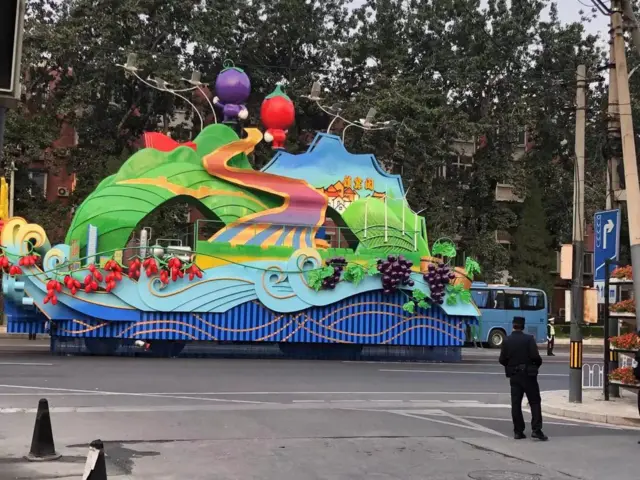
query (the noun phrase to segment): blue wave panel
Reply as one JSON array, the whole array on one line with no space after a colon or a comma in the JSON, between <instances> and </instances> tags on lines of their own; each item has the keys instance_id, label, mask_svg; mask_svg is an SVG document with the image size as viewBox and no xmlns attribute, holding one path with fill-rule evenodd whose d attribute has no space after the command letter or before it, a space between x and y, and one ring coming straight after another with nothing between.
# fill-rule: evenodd
<instances>
[{"instance_id":1,"label":"blue wave panel","mask_svg":"<svg viewBox=\"0 0 640 480\"><path fill-rule=\"evenodd\" d=\"M466 323L477 321L472 317L460 317L447 315L440 307L434 306L427 310L418 309L413 315L401 310L405 298L403 294L385 295L378 290L354 296L332 305L310 308L301 312L283 314L271 311L256 301L248 302L221 313L141 312L141 321L125 322L115 322L96 320L67 320L54 322L59 336L87 337L113 337L125 339L145 339L217 341L330 343L351 343L369 345L444 346L460 346L464 343Z\"/></svg>"}]
</instances>

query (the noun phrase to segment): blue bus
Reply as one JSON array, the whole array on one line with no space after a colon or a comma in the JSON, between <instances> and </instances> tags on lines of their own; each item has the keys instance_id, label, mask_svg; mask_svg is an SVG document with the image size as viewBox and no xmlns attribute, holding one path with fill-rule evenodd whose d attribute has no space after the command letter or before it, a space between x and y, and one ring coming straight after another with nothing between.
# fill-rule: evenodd
<instances>
[{"instance_id":1,"label":"blue bus","mask_svg":"<svg viewBox=\"0 0 640 480\"><path fill-rule=\"evenodd\" d=\"M503 285L492 285L474 281L471 288L472 297L481 313L479 327L473 336L476 342L488 343L492 348L500 348L505 338L512 331L512 322L514 317L525 317L525 332L532 335L536 338L537 343L545 343L547 336L548 308L547 297L544 291L538 289L511 287Z\"/></svg>"}]
</instances>

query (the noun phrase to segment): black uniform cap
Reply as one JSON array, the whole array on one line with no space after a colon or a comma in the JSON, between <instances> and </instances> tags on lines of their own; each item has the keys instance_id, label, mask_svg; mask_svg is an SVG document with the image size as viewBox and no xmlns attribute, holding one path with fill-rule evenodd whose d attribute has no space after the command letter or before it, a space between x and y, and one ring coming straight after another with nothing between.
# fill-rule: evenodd
<instances>
[{"instance_id":1,"label":"black uniform cap","mask_svg":"<svg viewBox=\"0 0 640 480\"><path fill-rule=\"evenodd\" d=\"M515 327L519 329L524 329L525 323L525 319L526 318L517 316L513 318L513 327Z\"/></svg>"}]
</instances>

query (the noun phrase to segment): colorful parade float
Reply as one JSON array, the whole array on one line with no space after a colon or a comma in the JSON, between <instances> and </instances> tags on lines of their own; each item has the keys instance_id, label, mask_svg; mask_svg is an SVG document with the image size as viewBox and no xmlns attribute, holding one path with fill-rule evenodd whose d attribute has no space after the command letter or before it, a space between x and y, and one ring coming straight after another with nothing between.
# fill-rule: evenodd
<instances>
[{"instance_id":1,"label":"colorful parade float","mask_svg":"<svg viewBox=\"0 0 640 480\"><path fill-rule=\"evenodd\" d=\"M287 131L294 121L295 110L292 102L279 85L262 103L261 118L266 130L237 126L247 115L250 80L242 70L232 67L222 71L216 82L216 96L212 102L223 113L224 121L204 127L192 142L181 144L159 133L145 134L145 147L129 158L115 174L103 180L76 210L64 244L51 245L43 228L19 217L6 219L1 232L4 308L9 333L49 333L53 352L64 351L65 345L79 345L92 354L115 354L127 349L151 352L163 356L176 356L200 345L277 345L285 353L346 350L357 355L363 348L382 347L422 353L422 358L458 360L468 327L478 319L479 312L471 300L470 285L480 267L469 258L464 268L451 265L457 255L452 242L438 241L429 247L425 220L408 206L401 178L386 172L372 154L348 153L340 137L319 132L305 153L291 154L284 149ZM162 232L144 230L144 218L168 202L190 203L207 218L194 223L191 245L162 240ZM261 140L269 143L276 154L262 170L254 170L248 158Z\"/></svg>"}]
</instances>

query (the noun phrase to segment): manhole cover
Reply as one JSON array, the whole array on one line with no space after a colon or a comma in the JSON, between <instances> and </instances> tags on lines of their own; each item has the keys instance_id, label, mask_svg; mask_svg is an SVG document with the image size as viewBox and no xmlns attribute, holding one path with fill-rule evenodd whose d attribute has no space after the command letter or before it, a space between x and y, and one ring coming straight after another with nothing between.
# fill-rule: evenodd
<instances>
[{"instance_id":1,"label":"manhole cover","mask_svg":"<svg viewBox=\"0 0 640 480\"><path fill-rule=\"evenodd\" d=\"M474 480L540 480L542 475L518 472L497 470L490 470L488 471L477 471L469 473L468 477Z\"/></svg>"}]
</instances>

